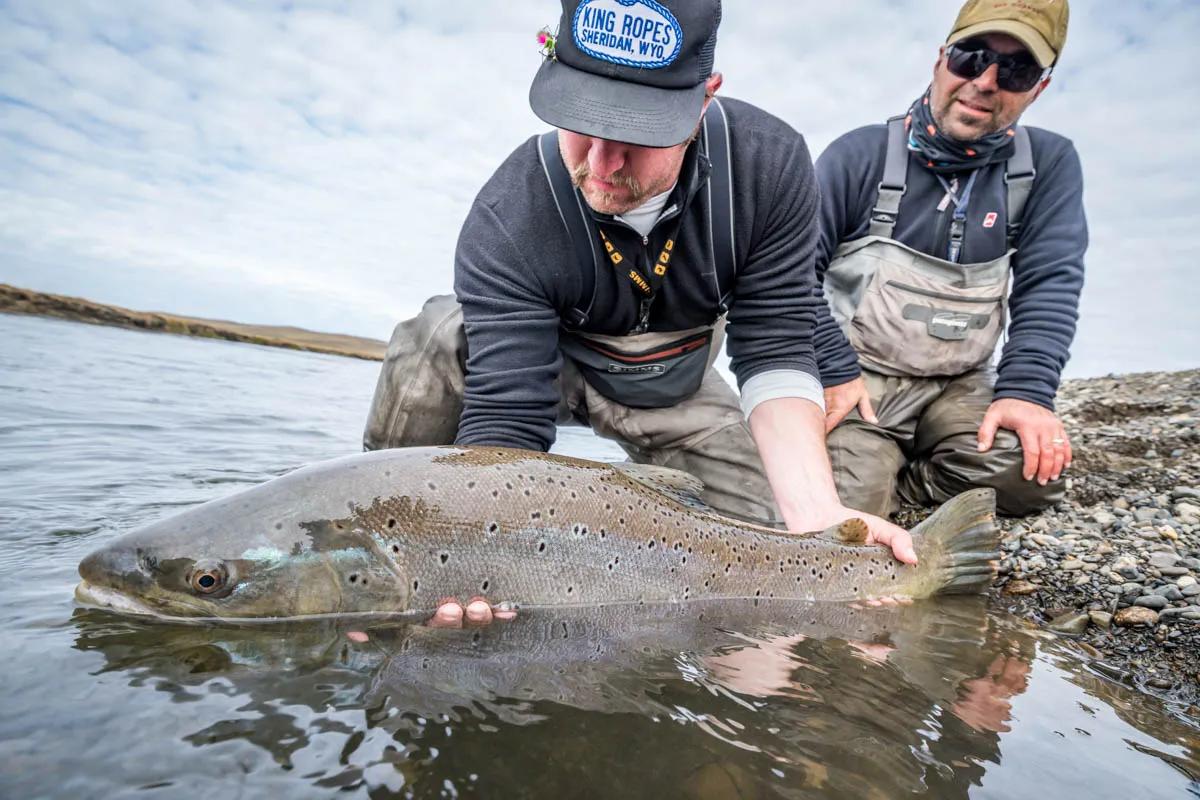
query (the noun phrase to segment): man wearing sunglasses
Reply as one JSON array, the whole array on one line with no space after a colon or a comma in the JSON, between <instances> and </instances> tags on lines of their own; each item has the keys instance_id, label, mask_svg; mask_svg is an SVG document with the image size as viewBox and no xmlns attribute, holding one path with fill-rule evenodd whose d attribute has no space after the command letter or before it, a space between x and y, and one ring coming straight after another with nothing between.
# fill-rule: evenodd
<instances>
[{"instance_id":1,"label":"man wearing sunglasses","mask_svg":"<svg viewBox=\"0 0 1200 800\"><path fill-rule=\"evenodd\" d=\"M941 502L972 486L994 486L1001 512L1030 514L1061 499L1072 451L1065 429L1054 413L1054 399L1075 329L1087 239L1080 162L1071 141L1048 131L1018 124L1022 113L1046 90L1067 36L1068 0L970 0L963 7L935 64L931 85L904 113L886 123L854 130L832 143L816 163L822 190L821 240L816 265L828 304L818 324L816 347L825 393L829 452L842 502L884 516L903 502L925 505ZM997 368L991 368L993 354L1004 332L1006 339Z\"/></svg>"}]
</instances>

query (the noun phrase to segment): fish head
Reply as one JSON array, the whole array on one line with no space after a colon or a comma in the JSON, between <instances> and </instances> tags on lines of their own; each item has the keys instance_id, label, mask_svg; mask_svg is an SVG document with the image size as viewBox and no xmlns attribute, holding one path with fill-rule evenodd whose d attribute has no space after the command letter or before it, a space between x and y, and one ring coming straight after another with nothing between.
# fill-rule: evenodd
<instances>
[{"instance_id":1,"label":"fish head","mask_svg":"<svg viewBox=\"0 0 1200 800\"><path fill-rule=\"evenodd\" d=\"M122 535L89 554L78 566L82 580L75 592L78 601L129 613L171 618L242 619L282 619L353 613L394 613L407 610L409 593L401 562L383 554L380 543L350 518L307 520L282 517L268 508L255 511L241 507L234 513L217 501Z\"/></svg>"}]
</instances>

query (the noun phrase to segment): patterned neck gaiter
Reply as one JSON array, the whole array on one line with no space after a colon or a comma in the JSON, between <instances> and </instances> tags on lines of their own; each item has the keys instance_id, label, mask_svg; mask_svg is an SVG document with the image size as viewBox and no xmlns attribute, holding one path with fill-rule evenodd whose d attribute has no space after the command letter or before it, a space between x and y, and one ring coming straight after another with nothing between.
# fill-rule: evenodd
<instances>
[{"instance_id":1,"label":"patterned neck gaiter","mask_svg":"<svg viewBox=\"0 0 1200 800\"><path fill-rule=\"evenodd\" d=\"M906 123L909 132L908 149L922 155L925 159L927 168L936 173L954 173L973 170L991 163L1005 160L1011 156L1013 149L1014 126L987 135L976 141L962 142L945 135L939 130L932 116L929 89L910 107Z\"/></svg>"}]
</instances>

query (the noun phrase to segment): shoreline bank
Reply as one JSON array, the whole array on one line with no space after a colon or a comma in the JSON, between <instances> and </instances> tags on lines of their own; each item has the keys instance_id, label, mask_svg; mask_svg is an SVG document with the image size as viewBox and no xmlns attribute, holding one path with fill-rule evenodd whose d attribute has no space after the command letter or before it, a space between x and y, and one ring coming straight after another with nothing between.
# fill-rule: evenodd
<instances>
[{"instance_id":1,"label":"shoreline bank","mask_svg":"<svg viewBox=\"0 0 1200 800\"><path fill-rule=\"evenodd\" d=\"M50 317L86 323L205 338L210 338L379 361L383 359L387 344L380 340L348 335L317 332L297 327L258 325L184 316L152 311L138 311L78 298L35 291L0 283L0 312Z\"/></svg>"}]
</instances>

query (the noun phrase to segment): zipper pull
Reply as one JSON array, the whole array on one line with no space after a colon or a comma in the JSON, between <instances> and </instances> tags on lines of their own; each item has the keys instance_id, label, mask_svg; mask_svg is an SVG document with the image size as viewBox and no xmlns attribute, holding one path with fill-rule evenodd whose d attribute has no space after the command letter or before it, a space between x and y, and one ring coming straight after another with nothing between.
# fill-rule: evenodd
<instances>
[{"instance_id":1,"label":"zipper pull","mask_svg":"<svg viewBox=\"0 0 1200 800\"><path fill-rule=\"evenodd\" d=\"M648 246L649 239L647 234L642 237L642 241L644 246Z\"/></svg>"}]
</instances>

